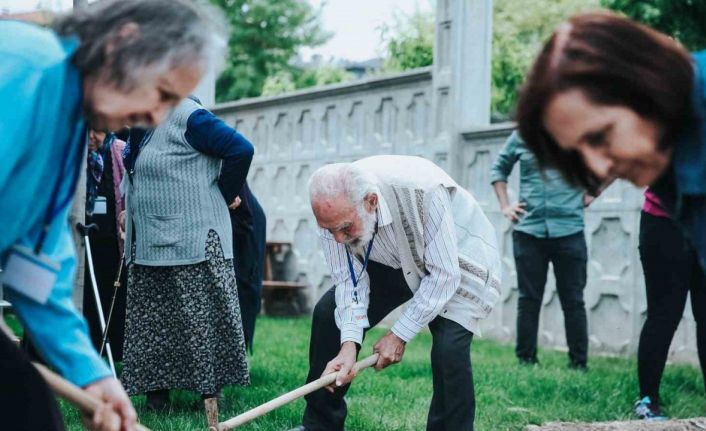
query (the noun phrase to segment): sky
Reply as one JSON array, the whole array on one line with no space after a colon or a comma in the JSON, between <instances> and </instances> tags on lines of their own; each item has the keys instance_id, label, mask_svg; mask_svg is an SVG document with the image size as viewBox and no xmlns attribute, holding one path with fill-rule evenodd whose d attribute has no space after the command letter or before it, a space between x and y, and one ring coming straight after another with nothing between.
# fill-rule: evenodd
<instances>
[{"instance_id":1,"label":"sky","mask_svg":"<svg viewBox=\"0 0 706 431\"><path fill-rule=\"evenodd\" d=\"M323 46L312 49L303 49L301 54L304 59L308 59L315 54L319 54L326 60L332 57L358 61L366 60L378 56L380 47L380 34L379 29L383 23L391 21L396 13L411 14L418 8L423 11L432 11L434 0L308 0L317 9L323 2L322 21L324 29L333 33L333 37ZM8 10L12 12L29 11L36 9L39 3L46 8L56 10L66 9L72 6L72 0L0 0L0 10Z\"/></svg>"},{"instance_id":2,"label":"sky","mask_svg":"<svg viewBox=\"0 0 706 431\"><path fill-rule=\"evenodd\" d=\"M431 11L433 8L430 0L326 0L322 13L322 21L324 29L335 33L333 37L324 45L311 50L306 48L302 53L305 58L312 54L321 54L325 60L332 56L357 61L369 59L378 55L378 51L380 47L380 29L381 25L392 20L395 13L411 14L418 8L422 11ZM316 8L321 4L322 0L309 0Z\"/></svg>"}]
</instances>

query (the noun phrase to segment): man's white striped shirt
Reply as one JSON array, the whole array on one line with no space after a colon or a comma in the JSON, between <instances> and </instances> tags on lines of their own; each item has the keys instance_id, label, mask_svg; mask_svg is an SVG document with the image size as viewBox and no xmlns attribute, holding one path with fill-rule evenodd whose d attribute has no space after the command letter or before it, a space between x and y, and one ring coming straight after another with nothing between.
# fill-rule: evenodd
<instances>
[{"instance_id":1,"label":"man's white striped shirt","mask_svg":"<svg viewBox=\"0 0 706 431\"><path fill-rule=\"evenodd\" d=\"M424 216L424 261L426 275L404 311L392 328L393 332L405 341L409 341L423 328L441 312L446 304L456 292L461 280L456 237L449 193L447 189L438 186L431 194L429 204L429 214ZM341 331L341 343L347 341L362 342L364 328L356 323L353 309L355 288L361 305L367 309L369 302L370 279L364 272L354 289L348 263L345 246L336 242L328 231L320 229L320 240L326 261L329 267L332 279L336 286L336 321ZM382 196L378 196L379 204L377 212L378 222L378 230L373 242L369 260L397 269L401 267L396 235L393 228L393 220L388 207ZM357 279L362 270L362 258L351 255Z\"/></svg>"}]
</instances>

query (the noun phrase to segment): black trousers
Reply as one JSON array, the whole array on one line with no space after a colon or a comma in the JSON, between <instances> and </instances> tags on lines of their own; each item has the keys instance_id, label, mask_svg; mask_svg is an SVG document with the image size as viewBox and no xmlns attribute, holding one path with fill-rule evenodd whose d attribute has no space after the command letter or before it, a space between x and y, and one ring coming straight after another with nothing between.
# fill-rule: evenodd
<instances>
[{"instance_id":1,"label":"black trousers","mask_svg":"<svg viewBox=\"0 0 706 431\"><path fill-rule=\"evenodd\" d=\"M233 235L234 261L238 294L246 348L252 353L256 319L261 307L266 243L266 216L260 204L250 190L246 182L240 190L241 205L237 208L229 211Z\"/></svg>"},{"instance_id":2,"label":"black trousers","mask_svg":"<svg viewBox=\"0 0 706 431\"><path fill-rule=\"evenodd\" d=\"M702 269L699 265L697 255L677 225L670 219L651 215L643 211L640 222L639 249L645 279L647 302L647 318L643 326L640 338L638 352L638 372L641 397L648 396L659 405L659 389L671 342L684 312L687 296L690 292L693 313L696 323L696 339L699 359L703 373L706 366L706 278Z\"/></svg>"},{"instance_id":3,"label":"black trousers","mask_svg":"<svg viewBox=\"0 0 706 431\"><path fill-rule=\"evenodd\" d=\"M427 421L427 431L472 431L475 413L475 402L470 353L470 346L473 334L455 322L438 316L429 325L433 339L431 358L433 382L433 395ZM314 309L310 345L308 383L320 377L328 362L337 355L340 349L340 332L335 322L335 287L322 296ZM370 261L367 271L370 278L370 302L367 316L372 327L379 323L387 314L412 297L412 293L408 287L401 271ZM302 423L307 431L343 431L347 410L344 396L348 390L346 386L339 388L332 394L322 389L306 396L307 403Z\"/></svg>"},{"instance_id":4,"label":"black trousers","mask_svg":"<svg viewBox=\"0 0 706 431\"><path fill-rule=\"evenodd\" d=\"M556 238L538 238L515 230L513 234L513 244L519 292L518 307L516 356L521 359L532 362L536 361L539 318L547 276L549 261L553 264L557 290L563 312L570 362L576 365L585 365L587 361L588 347L587 322L583 293L586 283L587 249L583 232Z\"/></svg>"},{"instance_id":5,"label":"black trousers","mask_svg":"<svg viewBox=\"0 0 706 431\"><path fill-rule=\"evenodd\" d=\"M2 423L2 429L17 431L64 431L64 427L62 418L55 398L42 378L28 360L25 354L19 350L9 338L0 332L0 419Z\"/></svg>"}]
</instances>

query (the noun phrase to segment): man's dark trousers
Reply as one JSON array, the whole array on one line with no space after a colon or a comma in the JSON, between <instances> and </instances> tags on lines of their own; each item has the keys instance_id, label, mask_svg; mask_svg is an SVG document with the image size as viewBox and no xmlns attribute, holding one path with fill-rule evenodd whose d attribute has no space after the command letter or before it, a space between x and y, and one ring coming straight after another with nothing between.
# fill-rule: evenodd
<instances>
[{"instance_id":1,"label":"man's dark trousers","mask_svg":"<svg viewBox=\"0 0 706 431\"><path fill-rule=\"evenodd\" d=\"M564 316L566 336L571 364L577 366L585 366L587 361L588 342L586 314L583 293L586 283L587 249L583 231L568 236L553 238L539 238L516 230L513 234L513 242L519 293L518 306L516 355L521 361L536 362L539 317L547 276L549 262L553 263L557 291Z\"/></svg>"},{"instance_id":2,"label":"man's dark trousers","mask_svg":"<svg viewBox=\"0 0 706 431\"><path fill-rule=\"evenodd\" d=\"M427 422L427 431L472 431L475 413L475 402L470 353L470 346L473 334L457 323L439 316L429 324L433 339L431 358L433 381L433 394ZM335 322L335 287L324 294L314 309L310 345L310 370L306 381L310 382L320 377L328 362L338 354L340 349L340 332ZM402 270L396 270L370 260L367 270L370 280L370 301L367 315L372 328L381 321L387 314L412 297L412 293L405 281ZM333 395L323 389L306 396L307 405L304 413L303 424L307 431L343 431L347 410L344 398L349 386L337 388Z\"/></svg>"}]
</instances>

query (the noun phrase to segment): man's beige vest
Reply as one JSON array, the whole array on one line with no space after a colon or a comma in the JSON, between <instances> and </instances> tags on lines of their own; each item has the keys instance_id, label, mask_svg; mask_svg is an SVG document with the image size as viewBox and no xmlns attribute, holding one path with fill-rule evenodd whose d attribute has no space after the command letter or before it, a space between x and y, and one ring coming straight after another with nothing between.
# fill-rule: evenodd
<instances>
[{"instance_id":1,"label":"man's beige vest","mask_svg":"<svg viewBox=\"0 0 706 431\"><path fill-rule=\"evenodd\" d=\"M479 334L478 322L489 314L499 297L501 266L495 230L472 195L460 186L438 166L423 158L406 156L375 156L355 161L353 165L374 175L392 216L402 269L407 283L412 291L416 292L425 274L423 229L424 221L428 214L430 191L437 187L444 187L450 192L452 209L458 246L458 264L461 271L461 281L454 295L439 314L458 323L474 333Z\"/></svg>"}]
</instances>

